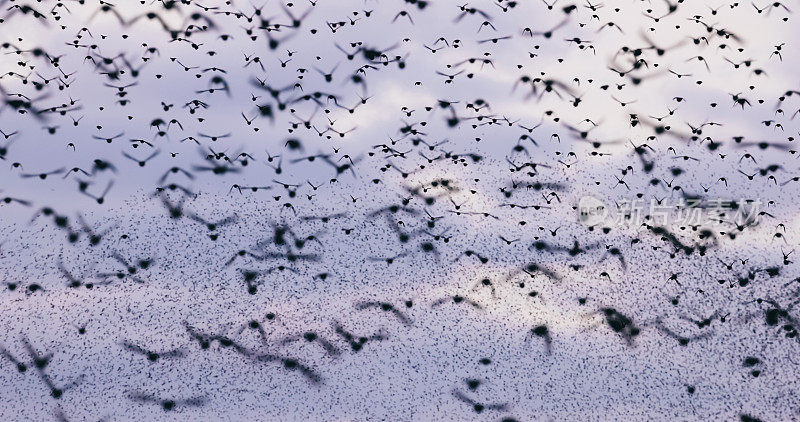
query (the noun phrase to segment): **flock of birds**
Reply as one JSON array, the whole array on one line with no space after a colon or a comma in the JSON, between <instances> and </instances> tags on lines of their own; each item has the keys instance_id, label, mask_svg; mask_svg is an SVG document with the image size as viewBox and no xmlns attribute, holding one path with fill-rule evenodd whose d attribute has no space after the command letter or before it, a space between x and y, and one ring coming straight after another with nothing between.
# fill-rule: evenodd
<instances>
[{"instance_id":1,"label":"flock of birds","mask_svg":"<svg viewBox=\"0 0 800 422\"><path fill-rule=\"evenodd\" d=\"M3 420L334 420L661 420L800 420L800 274L795 263L798 234L800 105L793 4L783 2L484 0L465 3L419 0L179 0L0 0L0 377Z\"/></svg>"}]
</instances>

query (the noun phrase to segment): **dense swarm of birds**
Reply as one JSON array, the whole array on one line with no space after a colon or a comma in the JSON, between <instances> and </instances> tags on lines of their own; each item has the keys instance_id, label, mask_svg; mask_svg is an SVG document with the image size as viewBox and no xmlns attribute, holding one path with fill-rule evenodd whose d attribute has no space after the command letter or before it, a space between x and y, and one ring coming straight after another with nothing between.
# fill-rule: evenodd
<instances>
[{"instance_id":1,"label":"dense swarm of birds","mask_svg":"<svg viewBox=\"0 0 800 422\"><path fill-rule=\"evenodd\" d=\"M800 274L797 270L800 91L793 3L773 2L475 0L465 3L425 0L140 0L0 0L0 376L3 420L301 420L598 420L800 420Z\"/></svg>"}]
</instances>

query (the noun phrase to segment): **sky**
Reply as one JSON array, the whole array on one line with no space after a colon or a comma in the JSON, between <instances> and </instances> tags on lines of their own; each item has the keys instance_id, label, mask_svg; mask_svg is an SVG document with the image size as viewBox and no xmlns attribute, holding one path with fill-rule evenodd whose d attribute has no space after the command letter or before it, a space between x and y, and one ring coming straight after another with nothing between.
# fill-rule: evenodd
<instances>
[{"instance_id":1,"label":"sky","mask_svg":"<svg viewBox=\"0 0 800 422\"><path fill-rule=\"evenodd\" d=\"M800 229L797 150L798 74L793 7L717 2L608 2L604 4L557 2L340 1L116 2L105 10L100 2L0 1L0 200L0 256L0 347L0 416L8 420L680 420L738 419L787 420L798 419L798 282L794 251ZM747 201L755 220L738 228L732 212L720 219L714 201ZM688 198L703 197L701 220L689 224L675 217ZM18 372L12 359L31 364L26 344L50 359L45 368ZM623 225L617 218L633 200L642 205L642 216ZM622 316L640 331L630 338L612 328L612 318ZM152 361L125 344L181 354ZM330 342L342 353L328 354L318 341L292 340L309 331ZM588 223L579 217L586 204L607 210L605 217ZM651 228L658 225L695 250L687 254ZM336 327L371 339L355 351ZM294 358L319 377L316 382L282 364ZM275 244L276 232L285 229L303 245ZM203 350L187 326L218 340ZM255 270L257 289L251 295L242 274ZM666 222L655 224L651 207L665 208ZM778 324L769 324L768 313L785 309ZM219 344L225 336L248 353ZM545 325L551 344L532 331ZM46 381L65 388L56 399ZM114 169L97 170L96 159L112 164ZM164 204L182 209L172 218ZM389 312L367 304L392 304ZM247 326L258 320L263 333ZM68 217L62 228L53 216Z\"/></svg>"}]
</instances>

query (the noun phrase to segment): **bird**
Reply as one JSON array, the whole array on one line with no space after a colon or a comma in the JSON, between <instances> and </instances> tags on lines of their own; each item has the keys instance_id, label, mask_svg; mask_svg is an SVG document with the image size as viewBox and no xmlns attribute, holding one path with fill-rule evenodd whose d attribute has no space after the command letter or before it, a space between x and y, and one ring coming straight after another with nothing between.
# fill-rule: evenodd
<instances>
[{"instance_id":1,"label":"bird","mask_svg":"<svg viewBox=\"0 0 800 422\"><path fill-rule=\"evenodd\" d=\"M478 414L496 420L603 419L798 419L797 404L784 398L796 374L800 289L796 268L800 91L796 85L794 8L786 2L587 1L393 2L320 1L218 2L160 0L148 2L0 0L0 93L0 378L7 387L0 413L27 419L107 419L119 414L147 420L163 412L184 419L465 419Z\"/></svg>"}]
</instances>

